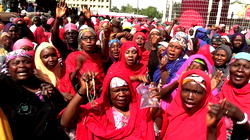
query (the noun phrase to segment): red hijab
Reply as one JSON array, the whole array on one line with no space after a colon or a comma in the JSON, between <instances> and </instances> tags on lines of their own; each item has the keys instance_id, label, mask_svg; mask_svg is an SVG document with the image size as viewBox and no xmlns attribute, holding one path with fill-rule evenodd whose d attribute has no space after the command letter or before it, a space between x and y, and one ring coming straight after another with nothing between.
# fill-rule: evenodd
<instances>
[{"instance_id":1,"label":"red hijab","mask_svg":"<svg viewBox=\"0 0 250 140\"><path fill-rule=\"evenodd\" d=\"M153 122L150 115L149 108L144 109L140 109L140 98L133 88L131 83L127 76L119 71L112 73L108 73L104 80L103 86L103 90L100 98L95 100L95 106L91 103L81 106L81 116L78 122L76 132L76 140L99 140L103 139L110 140L153 140L155 139L153 126ZM108 93L109 93L110 82L113 77L119 77L127 82L131 93L131 101L129 105L130 116L129 121L127 125L119 129L115 129L115 123Z\"/></svg>"},{"instance_id":2,"label":"red hijab","mask_svg":"<svg viewBox=\"0 0 250 140\"><path fill-rule=\"evenodd\" d=\"M125 75L129 76L142 75L146 75L148 70L147 71L147 66L141 62L141 58L142 54L141 50L135 43L131 41L126 41L128 42L123 43L122 47L121 45L119 61L116 63L112 64L107 73L116 71L120 71ZM125 58L125 54L126 50L127 50L132 47L135 47L137 49L138 55L139 56L137 64L135 64L132 66L127 65ZM135 87L140 83L136 81L134 82L133 83L134 88Z\"/></svg>"},{"instance_id":3,"label":"red hijab","mask_svg":"<svg viewBox=\"0 0 250 140\"><path fill-rule=\"evenodd\" d=\"M250 83L247 84L243 87L239 89L235 88L230 81L226 81L222 87L221 92L220 90L220 95L221 99L222 99L226 98L229 102L235 105L240 108L241 111L246 112L250 117Z\"/></svg>"},{"instance_id":4,"label":"red hijab","mask_svg":"<svg viewBox=\"0 0 250 140\"><path fill-rule=\"evenodd\" d=\"M187 77L192 74L196 74L202 77L205 81L206 91L206 95L204 98L204 103L200 105L200 107L198 110L190 112L186 111L183 106L181 96L182 84L179 84L179 86L177 90L177 95L169 106L168 110L165 114L161 136L164 136L163 139L183 140L183 138L190 140L205 140L207 135L206 117L208 109L207 106L209 102L214 102L215 100L211 92L211 87L210 82L211 80L208 75L204 72L200 70L192 70L187 72L180 78L180 83L183 83L183 80ZM222 119L217 126L217 138L218 140L222 139L226 139L226 129Z\"/></svg>"},{"instance_id":5,"label":"red hijab","mask_svg":"<svg viewBox=\"0 0 250 140\"><path fill-rule=\"evenodd\" d=\"M197 53L198 54L200 54L206 57L211 64L214 65L214 62L212 57L213 57L211 53L210 52L210 47L213 47L208 44L205 45L200 47Z\"/></svg>"},{"instance_id":6,"label":"red hijab","mask_svg":"<svg viewBox=\"0 0 250 140\"><path fill-rule=\"evenodd\" d=\"M65 83L64 85L67 87L65 87L65 91L72 93L70 94L75 94L75 91L72 84L71 85L70 75L71 73L76 71L77 61L77 57L82 56L84 59L84 61L81 68L79 72L78 79L80 78L82 74L88 71L98 72L97 73L96 84L96 88L100 88L102 84L104 76L103 65L103 61L104 61L100 55L100 53L96 53L90 54L92 53L87 53L84 51L77 51L70 53L67 57L65 62L66 70L66 79L64 79Z\"/></svg>"},{"instance_id":7,"label":"red hijab","mask_svg":"<svg viewBox=\"0 0 250 140\"><path fill-rule=\"evenodd\" d=\"M140 47L142 54L141 62L146 65L148 65L149 58L150 52L147 50L145 48L145 44L144 45L144 46ZM146 35L142 32L138 32L134 34L132 42L133 41L135 44L136 42L136 40L139 35L141 35L144 39L144 40L146 43Z\"/></svg>"}]
</instances>

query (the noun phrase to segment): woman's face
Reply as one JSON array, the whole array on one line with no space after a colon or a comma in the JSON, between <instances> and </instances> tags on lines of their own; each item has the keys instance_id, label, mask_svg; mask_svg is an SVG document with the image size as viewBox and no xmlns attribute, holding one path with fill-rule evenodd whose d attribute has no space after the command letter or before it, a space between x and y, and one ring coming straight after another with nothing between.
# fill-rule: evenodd
<instances>
[{"instance_id":1,"label":"woman's face","mask_svg":"<svg viewBox=\"0 0 250 140\"><path fill-rule=\"evenodd\" d=\"M158 51L158 55L160 56L164 55L163 54L167 49L167 48L163 46L159 48Z\"/></svg>"},{"instance_id":2,"label":"woman's face","mask_svg":"<svg viewBox=\"0 0 250 140\"><path fill-rule=\"evenodd\" d=\"M8 67L9 73L12 78L17 81L27 80L33 73L33 63L30 58L24 57L18 57L12 60L8 63Z\"/></svg>"},{"instance_id":3,"label":"woman's face","mask_svg":"<svg viewBox=\"0 0 250 140\"><path fill-rule=\"evenodd\" d=\"M52 70L58 63L58 58L56 50L53 48L46 48L42 50L40 54L40 59L41 57L42 62L47 69Z\"/></svg>"},{"instance_id":4,"label":"woman's face","mask_svg":"<svg viewBox=\"0 0 250 140\"><path fill-rule=\"evenodd\" d=\"M198 109L198 107L202 104L204 99L206 95L206 93L205 89L195 82L193 81L189 81L191 82L188 82L183 85L182 86L181 97L183 104L184 108L188 110L191 110Z\"/></svg>"},{"instance_id":5,"label":"woman's face","mask_svg":"<svg viewBox=\"0 0 250 140\"><path fill-rule=\"evenodd\" d=\"M141 47L144 45L145 41L144 37L140 35L138 35L135 41L136 41L137 45L139 45Z\"/></svg>"},{"instance_id":6,"label":"woman's face","mask_svg":"<svg viewBox=\"0 0 250 140\"><path fill-rule=\"evenodd\" d=\"M182 48L178 42L171 42L167 48L167 52L168 58L170 61L173 61L179 58L182 52Z\"/></svg>"},{"instance_id":7,"label":"woman's face","mask_svg":"<svg viewBox=\"0 0 250 140\"><path fill-rule=\"evenodd\" d=\"M194 30L192 29L189 30L189 34L191 37L194 33Z\"/></svg>"},{"instance_id":8,"label":"woman's face","mask_svg":"<svg viewBox=\"0 0 250 140\"><path fill-rule=\"evenodd\" d=\"M155 40L159 40L161 37L160 33L157 31L155 31L150 34L151 42L155 39Z\"/></svg>"},{"instance_id":9,"label":"woman's face","mask_svg":"<svg viewBox=\"0 0 250 140\"><path fill-rule=\"evenodd\" d=\"M11 38L7 36L4 36L1 41L1 42L5 49L9 50L11 46L12 42Z\"/></svg>"},{"instance_id":10,"label":"woman's face","mask_svg":"<svg viewBox=\"0 0 250 140\"><path fill-rule=\"evenodd\" d=\"M95 50L95 47L97 39L96 37L92 32L88 31L89 32L85 32L82 37L81 40L81 45L84 51L85 50L86 52L90 52Z\"/></svg>"},{"instance_id":11,"label":"woman's face","mask_svg":"<svg viewBox=\"0 0 250 140\"><path fill-rule=\"evenodd\" d=\"M205 71L204 66L201 64L194 61L190 64L190 66L188 67L192 68L188 70L197 69L204 71Z\"/></svg>"},{"instance_id":12,"label":"woman's face","mask_svg":"<svg viewBox=\"0 0 250 140\"><path fill-rule=\"evenodd\" d=\"M215 48L219 47L222 43L220 40L220 37L214 37L212 40L212 46Z\"/></svg>"},{"instance_id":13,"label":"woman's face","mask_svg":"<svg viewBox=\"0 0 250 140\"><path fill-rule=\"evenodd\" d=\"M250 78L250 62L246 60L242 59L239 59L237 60L233 63L230 65L230 80L236 88L240 88L247 84Z\"/></svg>"},{"instance_id":14,"label":"woman's face","mask_svg":"<svg viewBox=\"0 0 250 140\"><path fill-rule=\"evenodd\" d=\"M120 49L121 46L120 45L118 42L114 42L110 47L110 50L112 57L118 60L119 59Z\"/></svg>"},{"instance_id":15,"label":"woman's face","mask_svg":"<svg viewBox=\"0 0 250 140\"><path fill-rule=\"evenodd\" d=\"M20 49L27 51L29 51L33 50L33 47L26 45L22 46Z\"/></svg>"},{"instance_id":16,"label":"woman's face","mask_svg":"<svg viewBox=\"0 0 250 140\"><path fill-rule=\"evenodd\" d=\"M110 30L110 24L108 23L103 23L101 27L101 28L104 32L108 32L106 31Z\"/></svg>"},{"instance_id":17,"label":"woman's face","mask_svg":"<svg viewBox=\"0 0 250 140\"><path fill-rule=\"evenodd\" d=\"M233 44L234 48L241 48L241 46L243 42L243 40L241 36L235 36L237 37L233 40Z\"/></svg>"},{"instance_id":18,"label":"woman's face","mask_svg":"<svg viewBox=\"0 0 250 140\"><path fill-rule=\"evenodd\" d=\"M129 90L129 87L127 86L122 86L120 87L111 88L110 91L110 96L111 104L116 108L121 110L126 111L129 109L129 104L131 100L131 94Z\"/></svg>"},{"instance_id":19,"label":"woman's face","mask_svg":"<svg viewBox=\"0 0 250 140\"><path fill-rule=\"evenodd\" d=\"M134 47L132 47L128 49L125 51L125 60L127 65L131 66L135 64L136 64L138 57L138 52L136 48Z\"/></svg>"},{"instance_id":20,"label":"woman's face","mask_svg":"<svg viewBox=\"0 0 250 140\"><path fill-rule=\"evenodd\" d=\"M213 59L216 67L217 66L221 66L225 65L227 61L227 56L228 58L226 51L221 49L222 50L219 50L214 54Z\"/></svg>"},{"instance_id":21,"label":"woman's face","mask_svg":"<svg viewBox=\"0 0 250 140\"><path fill-rule=\"evenodd\" d=\"M9 29L8 33L9 33L12 40L15 41L20 37L20 33L19 35L18 30L16 26L11 26Z\"/></svg>"}]
</instances>

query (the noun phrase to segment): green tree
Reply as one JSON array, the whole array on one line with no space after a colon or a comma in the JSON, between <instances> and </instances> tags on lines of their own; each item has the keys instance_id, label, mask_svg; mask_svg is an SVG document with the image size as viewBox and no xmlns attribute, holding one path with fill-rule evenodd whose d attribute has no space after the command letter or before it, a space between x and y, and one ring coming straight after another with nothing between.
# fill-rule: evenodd
<instances>
[{"instance_id":1,"label":"green tree","mask_svg":"<svg viewBox=\"0 0 250 140\"><path fill-rule=\"evenodd\" d=\"M114 6L109 10L112 12L119 12L120 10L115 6Z\"/></svg>"},{"instance_id":2,"label":"green tree","mask_svg":"<svg viewBox=\"0 0 250 140\"><path fill-rule=\"evenodd\" d=\"M150 18L155 18L153 17L160 18L162 17L162 13L158 12L156 8L151 6L148 7L148 8L140 10L139 13L139 14L148 16Z\"/></svg>"},{"instance_id":3,"label":"green tree","mask_svg":"<svg viewBox=\"0 0 250 140\"><path fill-rule=\"evenodd\" d=\"M134 9L131 5L127 4L126 6L122 6L121 9L120 13L121 12L126 13L135 13L137 11L135 7Z\"/></svg>"}]
</instances>

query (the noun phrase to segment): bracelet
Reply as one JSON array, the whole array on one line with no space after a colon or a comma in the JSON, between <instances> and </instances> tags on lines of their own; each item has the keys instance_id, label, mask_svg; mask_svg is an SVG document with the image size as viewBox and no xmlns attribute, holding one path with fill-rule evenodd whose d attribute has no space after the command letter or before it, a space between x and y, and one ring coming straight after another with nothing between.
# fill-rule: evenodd
<instances>
[{"instance_id":1,"label":"bracelet","mask_svg":"<svg viewBox=\"0 0 250 140\"><path fill-rule=\"evenodd\" d=\"M82 97L84 97L84 94L81 94L78 89L77 94L80 95Z\"/></svg>"},{"instance_id":2,"label":"bracelet","mask_svg":"<svg viewBox=\"0 0 250 140\"><path fill-rule=\"evenodd\" d=\"M247 113L244 113L244 119L241 121L237 121L236 124L240 125L244 124L248 122L248 117Z\"/></svg>"}]
</instances>

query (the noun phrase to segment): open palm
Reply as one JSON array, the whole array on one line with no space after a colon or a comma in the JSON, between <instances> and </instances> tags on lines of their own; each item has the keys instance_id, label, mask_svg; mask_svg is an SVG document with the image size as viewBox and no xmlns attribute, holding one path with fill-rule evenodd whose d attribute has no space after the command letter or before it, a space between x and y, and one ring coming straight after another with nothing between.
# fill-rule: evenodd
<instances>
[{"instance_id":1,"label":"open palm","mask_svg":"<svg viewBox=\"0 0 250 140\"><path fill-rule=\"evenodd\" d=\"M60 18L65 15L67 9L67 5L64 0L63 0L59 2L56 9L56 17L59 18Z\"/></svg>"}]
</instances>

